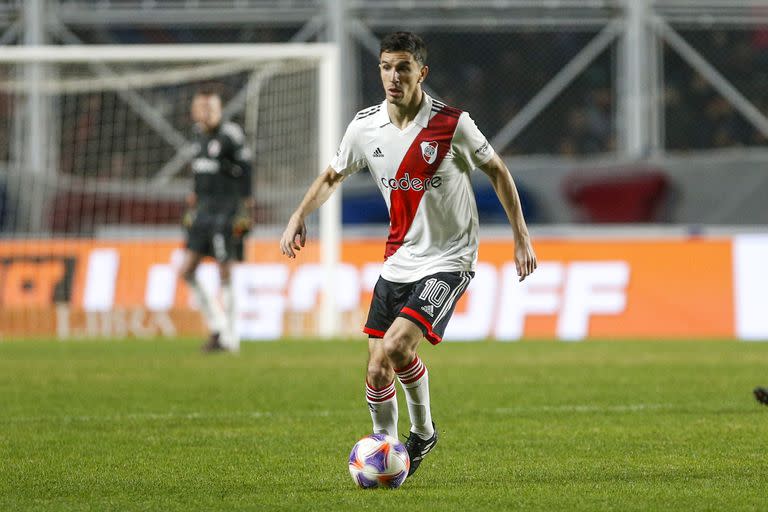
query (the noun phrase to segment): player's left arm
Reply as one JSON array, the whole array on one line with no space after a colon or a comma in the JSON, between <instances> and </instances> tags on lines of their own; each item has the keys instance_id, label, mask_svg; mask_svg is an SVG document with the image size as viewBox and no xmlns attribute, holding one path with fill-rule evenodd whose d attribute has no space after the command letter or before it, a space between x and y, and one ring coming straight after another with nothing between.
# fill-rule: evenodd
<instances>
[{"instance_id":1,"label":"player's left arm","mask_svg":"<svg viewBox=\"0 0 768 512\"><path fill-rule=\"evenodd\" d=\"M494 154L487 162L477 167L488 176L497 195L506 213L508 219L512 227L515 245L515 262L519 280L522 281L536 269L537 263L529 232L522 211L519 195L513 179L507 167L498 154Z\"/></svg>"},{"instance_id":2,"label":"player's left arm","mask_svg":"<svg viewBox=\"0 0 768 512\"><path fill-rule=\"evenodd\" d=\"M454 133L453 144L457 157L466 162L467 169L479 168L488 176L512 226L515 245L515 262L520 282L533 272L537 264L529 233L523 215L519 195L511 175L503 161L494 151L467 112L463 112L460 116Z\"/></svg>"},{"instance_id":3,"label":"player's left arm","mask_svg":"<svg viewBox=\"0 0 768 512\"><path fill-rule=\"evenodd\" d=\"M242 169L242 173L238 178L241 184L240 191L240 204L233 228L235 236L243 236L252 229L254 223L255 213L255 200L252 193L252 167L250 155L250 151L245 147L241 147L235 154L235 164Z\"/></svg>"},{"instance_id":4,"label":"player's left arm","mask_svg":"<svg viewBox=\"0 0 768 512\"><path fill-rule=\"evenodd\" d=\"M255 215L255 200L251 197L241 197L241 202L238 210L233 220L232 230L235 236L242 237L253 228Z\"/></svg>"},{"instance_id":5,"label":"player's left arm","mask_svg":"<svg viewBox=\"0 0 768 512\"><path fill-rule=\"evenodd\" d=\"M239 181L240 189L238 210L233 222L233 231L236 236L243 236L253 228L255 212L255 201L252 194L252 155L250 150L245 144L245 137L239 126L229 123L225 132L227 139L225 151L229 161L228 170L229 175Z\"/></svg>"},{"instance_id":6,"label":"player's left arm","mask_svg":"<svg viewBox=\"0 0 768 512\"><path fill-rule=\"evenodd\" d=\"M245 134L240 126L232 122L226 122L221 129L222 135L221 161L223 173L237 179L244 178L250 178L252 170L252 154L245 142ZM250 179L247 180L243 179L243 183L247 182L250 187Z\"/></svg>"}]
</instances>

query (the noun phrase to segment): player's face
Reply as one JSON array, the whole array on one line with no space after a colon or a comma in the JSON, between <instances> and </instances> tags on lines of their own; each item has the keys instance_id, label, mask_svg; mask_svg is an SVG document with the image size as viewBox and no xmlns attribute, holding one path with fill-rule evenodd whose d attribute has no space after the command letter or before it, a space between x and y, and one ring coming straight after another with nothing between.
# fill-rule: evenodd
<instances>
[{"instance_id":1,"label":"player's face","mask_svg":"<svg viewBox=\"0 0 768 512\"><path fill-rule=\"evenodd\" d=\"M191 110L191 115L193 122L202 126L207 131L212 130L220 124L222 117L222 109L221 100L218 95L196 95L193 100Z\"/></svg>"},{"instance_id":2,"label":"player's face","mask_svg":"<svg viewBox=\"0 0 768 512\"><path fill-rule=\"evenodd\" d=\"M379 65L382 83L385 91L387 101L396 105L410 105L415 99L420 98L421 84L428 72L428 67L420 65L410 52L383 52L380 56L380 61Z\"/></svg>"}]
</instances>

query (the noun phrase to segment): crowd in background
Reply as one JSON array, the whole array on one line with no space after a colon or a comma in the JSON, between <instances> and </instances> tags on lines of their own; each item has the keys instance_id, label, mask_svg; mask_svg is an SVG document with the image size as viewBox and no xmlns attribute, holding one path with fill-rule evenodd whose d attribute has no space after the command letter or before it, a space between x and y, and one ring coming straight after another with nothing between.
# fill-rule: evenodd
<instances>
[{"instance_id":1,"label":"crowd in background","mask_svg":"<svg viewBox=\"0 0 768 512\"><path fill-rule=\"evenodd\" d=\"M716 92L703 76L695 72L679 57L667 50L664 57L666 82L665 99L667 148L674 150L690 150L739 146L764 146L768 144L768 138L747 121L725 98ZM768 116L768 97L765 93L768 88L768 26L754 30L728 31L683 31L682 35L740 92L764 114Z\"/></svg>"},{"instance_id":2,"label":"crowd in background","mask_svg":"<svg viewBox=\"0 0 768 512\"><path fill-rule=\"evenodd\" d=\"M554 77L594 35L589 33L522 32L508 33L473 34L472 38L453 33L430 33L425 35L430 51L429 62L431 70L426 83L443 101L468 111L484 133L491 137L501 129ZM548 154L557 153L572 156L610 151L614 146L612 76L610 54L601 56L515 138L505 150L505 154ZM364 78L365 98L370 104L381 94L376 73L368 73ZM370 66L375 65L375 60L370 56Z\"/></svg>"},{"instance_id":3,"label":"crowd in background","mask_svg":"<svg viewBox=\"0 0 768 512\"><path fill-rule=\"evenodd\" d=\"M444 101L469 111L485 134L495 134L519 112L595 34L591 32L517 31L513 32L423 32L429 47L431 72L428 82L431 90ZM616 147L615 46L611 46L515 139L506 150L507 154L556 154L574 156L610 152ZM768 139L755 128L699 74L670 48L664 47L664 139L666 150L683 151L710 148L765 145ZM748 30L681 30L681 35L748 99L764 113L768 113L768 41L768 27ZM294 32L286 29L206 30L127 30L92 33L84 36L104 42L135 43L244 42L286 41ZM381 93L373 56L360 50L362 91L359 108L380 101Z\"/></svg>"},{"instance_id":4,"label":"crowd in background","mask_svg":"<svg viewBox=\"0 0 768 512\"><path fill-rule=\"evenodd\" d=\"M521 110L595 34L589 33L524 32L508 34L483 34L464 38L456 34L429 34L431 71L428 83L444 102L456 104L469 111L485 133L494 134ZM542 112L506 150L507 154L556 154L572 156L611 152L616 145L616 46L607 49ZM767 145L768 139L739 113L730 101L717 92L710 83L666 45L663 53L664 71L663 104L664 146L669 151L685 151L712 148ZM768 111L768 28L749 31L682 31L685 39L765 115ZM373 101L377 93L375 79L369 76L365 94Z\"/></svg>"},{"instance_id":5,"label":"crowd in background","mask_svg":"<svg viewBox=\"0 0 768 512\"><path fill-rule=\"evenodd\" d=\"M482 131L491 139L595 36L595 31L530 31L498 32L421 32L429 47L428 91L447 103L469 111ZM90 93L72 96L62 112L73 111L71 116L61 116L60 173L112 179L146 177L157 171L154 164L171 158L176 151L113 93ZM615 74L617 45L613 44L600 55L503 150L504 155L559 155L567 158L612 153L617 143ZM663 145L669 152L719 148L768 145L768 138L746 120L726 98L669 47L665 45L662 57L664 73L663 104ZM745 30L678 30L687 41L764 114L768 116L768 27ZM87 44L250 43L289 41L296 29L255 29L94 29L76 34ZM350 64L359 71L360 87L353 108L360 109L382 100L376 57L358 46L358 62ZM151 100L158 110L171 118L179 131L188 130L187 101L178 102L178 91L167 89ZM0 117L4 126L11 127L15 118L12 96L0 94ZM9 160L11 130L0 130L0 158ZM4 205L0 200L0 227ZM166 94L168 101L154 101ZM0 198L5 195L0 182ZM230 87L233 94L239 87Z\"/></svg>"}]
</instances>

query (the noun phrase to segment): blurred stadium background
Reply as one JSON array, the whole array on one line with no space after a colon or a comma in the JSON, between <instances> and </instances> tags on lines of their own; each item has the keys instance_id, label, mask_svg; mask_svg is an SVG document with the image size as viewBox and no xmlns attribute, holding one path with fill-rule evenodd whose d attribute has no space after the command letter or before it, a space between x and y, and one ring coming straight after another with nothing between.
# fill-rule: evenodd
<instances>
[{"instance_id":1,"label":"blurred stadium background","mask_svg":"<svg viewBox=\"0 0 768 512\"><path fill-rule=\"evenodd\" d=\"M382 258L388 215L374 185L364 171L346 182L339 198L312 227L313 235L325 234L294 262L281 260L276 241L286 220L355 112L382 99L377 73L378 37L396 29L421 33L430 48L428 93L469 112L514 173L542 265L534 277L518 287L513 271L511 238L501 208L480 172L474 178L483 235L478 273L447 334L447 339L594 338L768 338L764 291L768 286L768 95L768 0L493 0L486 1L262 0L13 0L0 3L0 187L0 339L203 335L203 329L185 289L175 278L182 238L179 220L191 183L188 171L189 101L197 85L213 80L225 86L226 115L243 125L254 153L257 224L249 239L247 259L236 275L243 335L249 339L276 339L284 336L357 335ZM271 53L261 46L246 58L234 47L196 57L193 45L250 44L332 44L328 59L313 57L309 46L301 46L306 55ZM330 89L321 85L326 63L337 62ZM202 280L217 287L212 266L201 267Z\"/></svg>"}]
</instances>

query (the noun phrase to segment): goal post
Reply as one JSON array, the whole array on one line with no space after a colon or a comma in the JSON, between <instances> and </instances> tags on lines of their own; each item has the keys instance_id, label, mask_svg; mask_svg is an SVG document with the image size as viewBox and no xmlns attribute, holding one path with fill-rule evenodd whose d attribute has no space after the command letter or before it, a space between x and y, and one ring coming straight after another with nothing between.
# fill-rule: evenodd
<instances>
[{"instance_id":1,"label":"goal post","mask_svg":"<svg viewBox=\"0 0 768 512\"><path fill-rule=\"evenodd\" d=\"M253 236L277 238L314 177L328 166L341 137L339 83L342 79L337 45L321 43L288 43L284 44L6 46L0 54L0 181L5 196L1 202L8 211L0 221L0 236L26 239L91 238L100 228L140 236L142 225L155 237L153 224L170 220L169 212L142 212L145 218L136 218L136 206L144 196L168 203L181 200L191 189L190 176L181 176L191 158L189 103L199 85L214 82L225 85L224 116L242 125L254 155L254 193L261 212ZM310 235L316 235L324 280L316 326L319 335L330 338L340 330L334 299L334 274L340 259L341 229L341 196L338 190L312 219ZM122 198L117 206L94 207L106 196ZM135 207L125 209L126 200Z\"/></svg>"}]
</instances>

